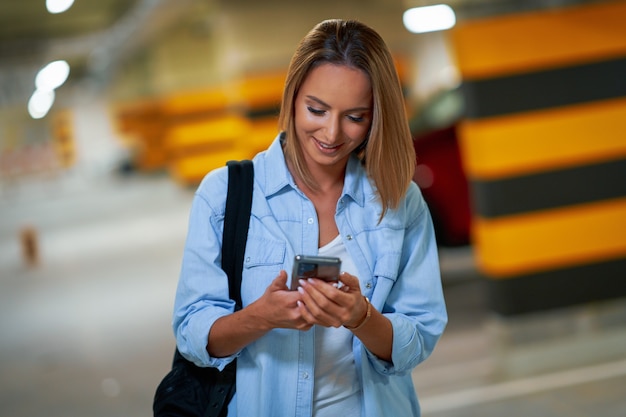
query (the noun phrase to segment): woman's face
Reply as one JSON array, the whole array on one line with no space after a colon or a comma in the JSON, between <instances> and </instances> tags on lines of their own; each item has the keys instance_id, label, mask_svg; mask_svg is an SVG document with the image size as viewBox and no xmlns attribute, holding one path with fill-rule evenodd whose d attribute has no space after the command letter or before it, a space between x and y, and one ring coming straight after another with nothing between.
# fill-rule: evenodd
<instances>
[{"instance_id":1,"label":"woman's face","mask_svg":"<svg viewBox=\"0 0 626 417\"><path fill-rule=\"evenodd\" d=\"M346 163L350 155L365 139L371 125L372 117L372 91L369 78L363 71L345 66L326 63L312 69L305 79L295 99L295 123L296 135L310 169L315 169L315 165L324 166Z\"/></svg>"}]
</instances>

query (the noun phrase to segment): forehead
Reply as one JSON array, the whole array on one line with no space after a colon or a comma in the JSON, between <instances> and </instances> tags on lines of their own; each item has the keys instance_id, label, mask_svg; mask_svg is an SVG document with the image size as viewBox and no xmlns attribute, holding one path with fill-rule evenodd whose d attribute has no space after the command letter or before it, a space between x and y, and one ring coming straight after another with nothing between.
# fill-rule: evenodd
<instances>
[{"instance_id":1,"label":"forehead","mask_svg":"<svg viewBox=\"0 0 626 417\"><path fill-rule=\"evenodd\" d=\"M344 65L326 63L311 69L305 78L300 88L298 96L307 97L311 96L333 107L344 108L371 107L372 92L371 83L368 75L362 70Z\"/></svg>"}]
</instances>

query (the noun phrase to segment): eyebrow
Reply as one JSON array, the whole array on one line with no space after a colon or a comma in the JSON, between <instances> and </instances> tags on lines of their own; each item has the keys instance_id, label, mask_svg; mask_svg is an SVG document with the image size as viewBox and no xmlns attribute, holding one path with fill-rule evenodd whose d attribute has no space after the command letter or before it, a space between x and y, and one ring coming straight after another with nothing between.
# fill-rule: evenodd
<instances>
[{"instance_id":1,"label":"eyebrow","mask_svg":"<svg viewBox=\"0 0 626 417\"><path fill-rule=\"evenodd\" d=\"M328 108L332 107L326 103L322 100L316 97L311 95L307 95L306 98L316 102L321 105L327 108ZM371 107L367 106L368 107L358 107L346 110L348 112L369 111L371 111Z\"/></svg>"}]
</instances>

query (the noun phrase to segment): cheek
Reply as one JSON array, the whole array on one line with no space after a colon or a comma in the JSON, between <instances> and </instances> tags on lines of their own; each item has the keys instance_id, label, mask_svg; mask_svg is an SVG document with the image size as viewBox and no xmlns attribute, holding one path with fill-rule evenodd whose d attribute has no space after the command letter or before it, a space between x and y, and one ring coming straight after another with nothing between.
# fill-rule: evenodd
<instances>
[{"instance_id":1,"label":"cheek","mask_svg":"<svg viewBox=\"0 0 626 417\"><path fill-rule=\"evenodd\" d=\"M296 110L295 118L296 129L301 130L310 130L315 128L316 126L315 120L312 116L310 112L299 110L301 111Z\"/></svg>"},{"instance_id":2,"label":"cheek","mask_svg":"<svg viewBox=\"0 0 626 417\"><path fill-rule=\"evenodd\" d=\"M357 140L360 141L364 139L369 129L369 125L365 125L350 123L345 124L343 130L346 136L347 136L353 140Z\"/></svg>"}]
</instances>

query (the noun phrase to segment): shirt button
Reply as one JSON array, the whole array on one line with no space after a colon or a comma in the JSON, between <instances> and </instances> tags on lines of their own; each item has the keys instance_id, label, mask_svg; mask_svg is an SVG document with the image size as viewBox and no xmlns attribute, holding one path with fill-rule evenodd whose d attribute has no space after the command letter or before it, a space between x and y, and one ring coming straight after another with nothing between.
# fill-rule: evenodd
<instances>
[{"instance_id":1,"label":"shirt button","mask_svg":"<svg viewBox=\"0 0 626 417\"><path fill-rule=\"evenodd\" d=\"M314 223L314 219L312 218L308 218L307 222L309 223L307 224L312 224Z\"/></svg>"},{"instance_id":2,"label":"shirt button","mask_svg":"<svg viewBox=\"0 0 626 417\"><path fill-rule=\"evenodd\" d=\"M251 259L249 258L251 257L247 257L246 259L246 263L249 263Z\"/></svg>"},{"instance_id":3,"label":"shirt button","mask_svg":"<svg viewBox=\"0 0 626 417\"><path fill-rule=\"evenodd\" d=\"M352 240L352 235L348 234L346 237L347 240Z\"/></svg>"},{"instance_id":4,"label":"shirt button","mask_svg":"<svg viewBox=\"0 0 626 417\"><path fill-rule=\"evenodd\" d=\"M302 375L303 379L308 380L309 378L309 374L308 372L304 372Z\"/></svg>"},{"instance_id":5,"label":"shirt button","mask_svg":"<svg viewBox=\"0 0 626 417\"><path fill-rule=\"evenodd\" d=\"M372 284L369 282L367 283L365 284L367 285L365 285L367 289L371 289L372 288Z\"/></svg>"}]
</instances>

